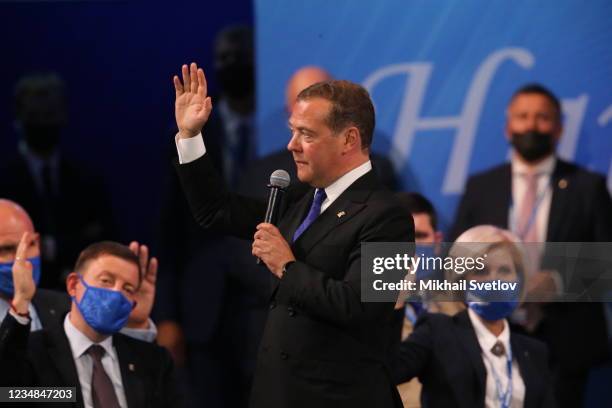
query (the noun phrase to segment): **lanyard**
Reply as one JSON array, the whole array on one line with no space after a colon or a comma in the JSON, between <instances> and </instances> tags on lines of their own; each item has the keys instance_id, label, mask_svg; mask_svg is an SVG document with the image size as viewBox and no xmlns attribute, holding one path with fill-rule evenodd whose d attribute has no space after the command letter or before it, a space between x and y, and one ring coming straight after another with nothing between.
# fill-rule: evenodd
<instances>
[{"instance_id":1,"label":"lanyard","mask_svg":"<svg viewBox=\"0 0 612 408\"><path fill-rule=\"evenodd\" d=\"M521 240L525 240L524 239L530 229L532 225L535 221L538 210L542 202L548 191L550 184L550 180L546 185L544 189L537 195L536 201L532 209L527 223L523 229L519 231L519 226L515 214L515 207L513 197L511 198L510 213L510 224L512 231L516 233Z\"/></svg>"},{"instance_id":2,"label":"lanyard","mask_svg":"<svg viewBox=\"0 0 612 408\"><path fill-rule=\"evenodd\" d=\"M497 397L500 403L501 408L509 408L511 400L512 394L512 354L511 347L508 347L506 367L506 370L508 378L508 384L505 392L503 391L500 377L498 375L491 360L489 360L491 367L491 371L493 375L496 385Z\"/></svg>"}]
</instances>

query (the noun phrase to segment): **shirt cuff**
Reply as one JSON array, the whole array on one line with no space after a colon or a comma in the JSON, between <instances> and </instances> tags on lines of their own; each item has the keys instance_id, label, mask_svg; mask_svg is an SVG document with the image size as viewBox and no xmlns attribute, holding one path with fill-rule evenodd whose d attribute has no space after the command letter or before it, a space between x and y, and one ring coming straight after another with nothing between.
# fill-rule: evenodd
<instances>
[{"instance_id":1,"label":"shirt cuff","mask_svg":"<svg viewBox=\"0 0 612 408\"><path fill-rule=\"evenodd\" d=\"M175 138L175 142L177 149L179 161L180 164L186 164L194 161L203 156L206 152L206 149L201 131L199 134L193 137L185 139L186 138L179 138L178 132Z\"/></svg>"},{"instance_id":2,"label":"shirt cuff","mask_svg":"<svg viewBox=\"0 0 612 408\"><path fill-rule=\"evenodd\" d=\"M125 327L119 331L123 334L135 339L143 341L150 343L154 342L157 336L157 328L153 321L149 318L148 322L150 326L146 329L137 329Z\"/></svg>"},{"instance_id":3,"label":"shirt cuff","mask_svg":"<svg viewBox=\"0 0 612 408\"><path fill-rule=\"evenodd\" d=\"M20 316L12 310L9 311L9 312L15 319L19 323L22 325L26 325L30 322L30 318L24 317L25 316Z\"/></svg>"}]
</instances>

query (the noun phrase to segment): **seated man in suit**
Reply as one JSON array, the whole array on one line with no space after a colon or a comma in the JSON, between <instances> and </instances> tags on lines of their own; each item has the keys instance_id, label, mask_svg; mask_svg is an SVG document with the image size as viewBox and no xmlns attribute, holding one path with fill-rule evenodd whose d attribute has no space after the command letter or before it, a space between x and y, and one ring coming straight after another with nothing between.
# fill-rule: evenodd
<instances>
[{"instance_id":1,"label":"seated man in suit","mask_svg":"<svg viewBox=\"0 0 612 408\"><path fill-rule=\"evenodd\" d=\"M26 257L32 265L34 281L37 287L42 273L42 265L40 259L40 243L39 236L36 232L32 221L27 212L18 204L10 200L0 199L0 323L6 316L10 308L10 302L14 295L12 271L18 245L23 234L27 232L34 236L31 244L26 251ZM62 324L64 315L70 310L70 299L64 292L38 288L29 307L32 331L40 330L54 324ZM148 318L154 300L155 280L155 275L150 273L145 278L145 285L141 285L137 307L133 310L126 326L121 329L122 333L138 339L150 342L154 341L156 337L156 327L152 320ZM146 271L149 260L147 247L132 241L130 248L139 258L142 270ZM146 326L140 323L141 316L147 316L147 322ZM154 258L150 261L156 264L158 260Z\"/></svg>"},{"instance_id":2,"label":"seated man in suit","mask_svg":"<svg viewBox=\"0 0 612 408\"><path fill-rule=\"evenodd\" d=\"M425 313L419 320L410 337L401 343L398 367L398 383L417 376L423 384L421 399L423 407L550 407L554 406L548 366L546 346L541 342L512 332L506 319L517 306L524 291L524 259L518 238L508 231L491 226L478 226L467 231L458 238L449 253L450 257L477 258L487 254L484 268L475 268L460 275L454 271L447 271L446 279L455 282L461 279L483 282L503 281L518 284L514 290L502 291L470 290L461 294L469 308L452 316L434 313Z\"/></svg>"},{"instance_id":3,"label":"seated man in suit","mask_svg":"<svg viewBox=\"0 0 612 408\"><path fill-rule=\"evenodd\" d=\"M14 296L11 303L11 310L0 326L0 366L13 368L0 371L0 383L4 386L35 386L76 387L76 404L85 408L166 407L177 406L172 361L167 351L156 345L134 339L117 333L127 322L138 298L139 289L143 283L139 258L126 246L109 241L92 244L82 252L66 282L67 290L72 299L70 311L64 318L63 325L56 325L30 334L30 304L36 291L32 264L27 258L28 249L36 238L33 234L25 232L19 244L13 268ZM157 267L156 262L149 262L147 275L154 276ZM140 316L140 325L146 325L148 316Z\"/></svg>"},{"instance_id":4,"label":"seated man in suit","mask_svg":"<svg viewBox=\"0 0 612 408\"><path fill-rule=\"evenodd\" d=\"M525 242L537 243L550 242L612 242L612 202L604 177L561 159L554 152L562 133L561 101L549 90L538 84L528 84L517 90L510 99L506 120L506 137L512 146L511 163L506 163L469 178L455 217L455 222L450 235L452 239L474 225L489 224L512 230ZM551 351L557 400L561 406L572 408L582 405L586 381L591 368L609 358L604 310L600 303L577 302L571 303L552 302L543 306L533 303L526 303L526 318L521 323L527 331L545 342ZM560 292L563 286L568 284L556 272L551 260L536 250L530 264L535 272L528 277L528 297L544 299L543 294ZM532 250L538 245L530 244Z\"/></svg>"}]
</instances>

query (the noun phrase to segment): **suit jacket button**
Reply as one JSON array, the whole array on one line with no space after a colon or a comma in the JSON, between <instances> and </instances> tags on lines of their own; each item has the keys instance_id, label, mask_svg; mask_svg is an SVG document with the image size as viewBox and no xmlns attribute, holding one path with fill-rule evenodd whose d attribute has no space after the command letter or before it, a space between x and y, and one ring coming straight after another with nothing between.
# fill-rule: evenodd
<instances>
[{"instance_id":1,"label":"suit jacket button","mask_svg":"<svg viewBox=\"0 0 612 408\"><path fill-rule=\"evenodd\" d=\"M296 312L295 311L292 307L288 307L289 316L291 317L295 316Z\"/></svg>"},{"instance_id":2,"label":"suit jacket button","mask_svg":"<svg viewBox=\"0 0 612 408\"><path fill-rule=\"evenodd\" d=\"M289 356L287 353L283 352L282 353L281 351L280 356L282 360L287 360Z\"/></svg>"},{"instance_id":3,"label":"suit jacket button","mask_svg":"<svg viewBox=\"0 0 612 408\"><path fill-rule=\"evenodd\" d=\"M271 302L269 306L270 311L271 310L275 308L276 307L276 303L275 302Z\"/></svg>"}]
</instances>

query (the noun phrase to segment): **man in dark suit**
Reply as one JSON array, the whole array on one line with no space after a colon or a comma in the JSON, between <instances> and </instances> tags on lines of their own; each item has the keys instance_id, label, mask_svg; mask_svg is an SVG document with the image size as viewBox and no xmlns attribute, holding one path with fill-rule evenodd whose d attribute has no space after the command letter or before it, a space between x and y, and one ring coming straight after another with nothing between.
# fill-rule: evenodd
<instances>
[{"instance_id":1,"label":"man in dark suit","mask_svg":"<svg viewBox=\"0 0 612 408\"><path fill-rule=\"evenodd\" d=\"M23 234L27 232L35 237L26 252L26 257L32 265L35 283L39 282L39 278L44 272L40 260L40 245L39 236L35 231L33 222L26 211L16 203L9 200L0 199L0 322L6 317L10 309L10 302L14 295L12 268L15 261L17 248ZM62 323L64 315L70 310L70 299L66 292L37 288L29 308L29 313L31 317L30 331L36 331ZM138 304L131 314L136 319L130 319L125 327L121 329L122 333L131 337L150 342L154 341L157 333L154 323L148 318L154 301L155 283L151 281L155 276L145 276L145 284L140 287L142 293L139 297ZM148 258L148 247L132 241L130 248L134 253L139 255L142 264L140 268L146 269ZM148 324L144 326L140 324L140 316L146 316Z\"/></svg>"},{"instance_id":2,"label":"man in dark suit","mask_svg":"<svg viewBox=\"0 0 612 408\"><path fill-rule=\"evenodd\" d=\"M252 407L378 407L402 406L384 361L394 304L390 303L366 303L361 301L361 242L375 241L413 242L414 230L411 217L403 211L390 193L382 189L372 172L369 151L374 125L374 110L367 92L361 87L347 81L332 81L316 84L301 92L289 122L292 134L288 147L293 153L299 180L312 186L288 188L277 226L261 222L265 213L265 202L228 193L212 167L200 132L212 109L212 102L206 94L206 82L203 71L194 64L182 68L183 82L175 76L176 100L176 116L179 132L175 138L179 155L178 172L194 216L202 226L246 239L254 239L252 251L273 274L270 309L262 340L251 397Z\"/></svg>"},{"instance_id":3,"label":"man in dark suit","mask_svg":"<svg viewBox=\"0 0 612 408\"><path fill-rule=\"evenodd\" d=\"M555 147L562 133L560 101L547 89L534 83L520 88L511 98L507 113L506 136L513 147L511 162L470 177L459 205L451 235L453 239L470 227L481 224L490 224L513 230L526 242L612 242L612 202L603 177L556 157ZM527 330L546 342L549 347L555 366L557 401L563 406L573 407L582 405L585 383L590 367L606 358L607 343L602 304L597 303L549 304L542 309L533 304L528 305L529 317L525 324ZM539 271L530 277L530 291L536 294L538 290L559 291L560 276L549 269L547 258L543 256Z\"/></svg>"},{"instance_id":4,"label":"man in dark suit","mask_svg":"<svg viewBox=\"0 0 612 408\"><path fill-rule=\"evenodd\" d=\"M63 290L65 278L80 250L90 243L104 239L112 239L113 229L112 209L102 181L88 169L87 165L61 152L60 144L62 133L68 122L68 112L63 81L56 74L42 74L25 77L19 81L15 88L16 126L20 137L18 149L10 160L0 164L0 196L17 202L27 210L41 234L41 260L45 273L41 278L40 287Z\"/></svg>"},{"instance_id":5,"label":"man in dark suit","mask_svg":"<svg viewBox=\"0 0 612 408\"><path fill-rule=\"evenodd\" d=\"M12 370L0 370L0 383L4 386L76 387L76 406L88 408L131 407L172 407L177 405L171 358L165 350L153 344L133 339L118 333L128 320L136 317L131 313L142 292L138 290L145 284L151 289L151 281L143 283L143 276L147 280L154 277L157 266L154 258L149 262L145 274L140 271L142 260L126 246L108 241L90 245L80 255L73 272L67 277L67 289L74 302L62 325L54 325L30 334L31 317L28 310L37 288L32 273L32 264L27 259L27 249L36 237L26 231L21 239L13 269L14 296L11 302L11 310L0 326L0 364ZM148 316L142 315L140 324L147 324Z\"/></svg>"}]
</instances>

